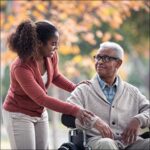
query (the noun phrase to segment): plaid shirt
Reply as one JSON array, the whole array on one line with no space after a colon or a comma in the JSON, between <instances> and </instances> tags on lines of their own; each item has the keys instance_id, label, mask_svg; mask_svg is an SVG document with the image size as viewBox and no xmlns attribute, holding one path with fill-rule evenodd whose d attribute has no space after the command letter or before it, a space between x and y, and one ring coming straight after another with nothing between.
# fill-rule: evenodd
<instances>
[{"instance_id":1,"label":"plaid shirt","mask_svg":"<svg viewBox=\"0 0 150 150\"><path fill-rule=\"evenodd\" d=\"M110 86L99 77L99 74L97 77L101 88L108 101L109 101L111 105L112 103L112 102L116 93L118 84L118 78L116 77L115 83L111 86Z\"/></svg>"}]
</instances>

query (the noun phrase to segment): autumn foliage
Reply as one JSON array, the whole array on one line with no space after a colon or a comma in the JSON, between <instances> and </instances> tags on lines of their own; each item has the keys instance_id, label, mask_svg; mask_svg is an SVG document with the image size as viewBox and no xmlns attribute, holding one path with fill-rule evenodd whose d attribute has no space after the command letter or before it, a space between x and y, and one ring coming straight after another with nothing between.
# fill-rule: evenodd
<instances>
[{"instance_id":1,"label":"autumn foliage","mask_svg":"<svg viewBox=\"0 0 150 150\"><path fill-rule=\"evenodd\" d=\"M110 28L115 29L119 29L125 20L131 15L131 11L139 11L140 9L144 9L149 12L148 5L148 1L144 1L131 0L125 1L101 0L103 1L97 0L92 1L86 0L70 0L72 1L64 0L54 0L50 1L38 0L22 0L20 1L16 0L11 1L1 1L1 24L2 40L3 44L1 48L3 52L2 55L2 63L6 64L12 60L16 56L11 52L6 51L6 39L9 33L13 31L18 24L25 19L30 18L35 21L35 20L39 20L46 19L54 23L57 27L60 32L61 37L60 40L60 44L59 53L62 55L68 55L70 54L75 56L75 58L71 60L73 65L76 63L75 60L80 57L80 62L83 62L83 57L79 54L85 49L81 49L78 44L82 41L94 47L96 45L101 41L105 41L109 40L113 38L117 41L122 41L124 38L120 33L115 30L112 33L101 29L102 25L107 24ZM89 53L89 55L92 55L94 48ZM85 64L88 64L89 60L85 59L84 62L88 62ZM97 29L93 32L93 28Z\"/></svg>"}]
</instances>

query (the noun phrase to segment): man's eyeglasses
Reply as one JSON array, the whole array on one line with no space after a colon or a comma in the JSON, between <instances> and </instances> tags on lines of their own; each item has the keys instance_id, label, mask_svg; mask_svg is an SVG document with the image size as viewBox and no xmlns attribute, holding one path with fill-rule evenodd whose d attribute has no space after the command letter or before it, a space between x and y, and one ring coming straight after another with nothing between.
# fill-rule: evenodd
<instances>
[{"instance_id":1,"label":"man's eyeglasses","mask_svg":"<svg viewBox=\"0 0 150 150\"><path fill-rule=\"evenodd\" d=\"M101 56L97 55L95 56L94 57L95 61L101 61L105 63L105 62L109 62L113 60L119 60L119 58L108 56L107 55Z\"/></svg>"}]
</instances>

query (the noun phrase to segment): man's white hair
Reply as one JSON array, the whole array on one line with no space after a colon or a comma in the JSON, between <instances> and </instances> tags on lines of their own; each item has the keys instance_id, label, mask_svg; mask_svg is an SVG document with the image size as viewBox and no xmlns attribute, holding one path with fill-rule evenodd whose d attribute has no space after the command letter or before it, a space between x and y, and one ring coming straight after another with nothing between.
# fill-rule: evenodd
<instances>
[{"instance_id":1,"label":"man's white hair","mask_svg":"<svg viewBox=\"0 0 150 150\"><path fill-rule=\"evenodd\" d=\"M108 42L104 42L100 44L100 46L99 50L106 49L111 49L115 51L116 53L116 57L122 60L123 60L124 55L124 51L122 47L118 44L114 42L106 41Z\"/></svg>"}]
</instances>

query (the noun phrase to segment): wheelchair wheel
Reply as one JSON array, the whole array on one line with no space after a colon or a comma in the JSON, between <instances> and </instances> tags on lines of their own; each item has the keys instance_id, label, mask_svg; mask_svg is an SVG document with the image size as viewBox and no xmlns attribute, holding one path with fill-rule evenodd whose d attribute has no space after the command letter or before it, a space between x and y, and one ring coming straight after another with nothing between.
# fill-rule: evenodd
<instances>
[{"instance_id":1,"label":"wheelchair wheel","mask_svg":"<svg viewBox=\"0 0 150 150\"><path fill-rule=\"evenodd\" d=\"M77 149L76 145L70 142L62 144L60 148L57 150L77 150Z\"/></svg>"}]
</instances>

